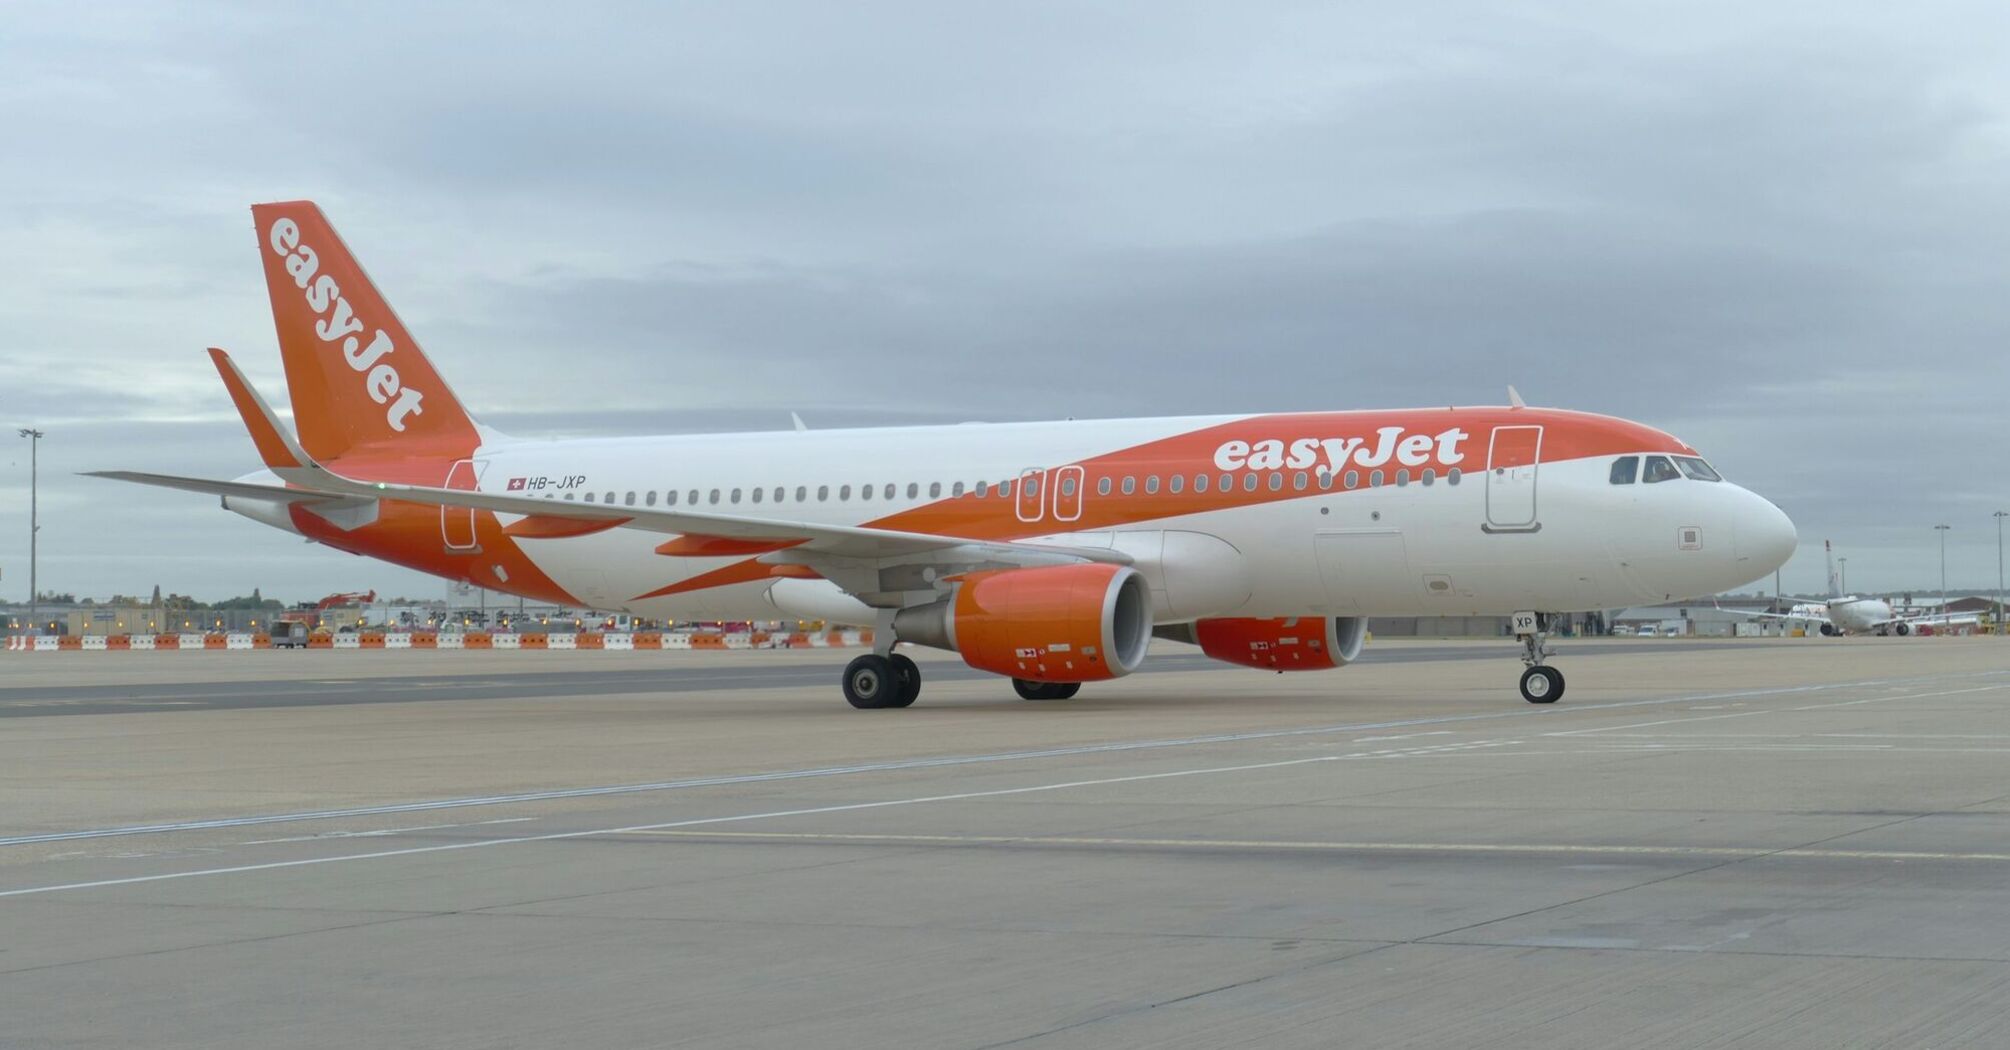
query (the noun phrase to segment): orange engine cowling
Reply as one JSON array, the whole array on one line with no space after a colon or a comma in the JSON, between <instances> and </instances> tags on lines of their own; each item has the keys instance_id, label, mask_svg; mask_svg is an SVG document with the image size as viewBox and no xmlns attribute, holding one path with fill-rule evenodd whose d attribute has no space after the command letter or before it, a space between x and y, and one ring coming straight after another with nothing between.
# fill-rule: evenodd
<instances>
[{"instance_id":1,"label":"orange engine cowling","mask_svg":"<svg viewBox=\"0 0 2010 1050\"><path fill-rule=\"evenodd\" d=\"M895 635L902 641L958 651L971 667L1030 681L1072 683L1109 679L1129 674L1142 662L1152 634L1151 599L1144 578L1133 568L1104 564L1072 564L975 572L961 578L952 597L929 605L902 609L895 619Z\"/></svg>"},{"instance_id":2,"label":"orange engine cowling","mask_svg":"<svg viewBox=\"0 0 2010 1050\"><path fill-rule=\"evenodd\" d=\"M1160 635L1198 645L1207 656L1217 660L1273 671L1305 671L1333 669L1358 659L1366 640L1366 619L1358 617L1269 619L1237 618L1202 619L1190 624L1174 625L1160 629Z\"/></svg>"}]
</instances>

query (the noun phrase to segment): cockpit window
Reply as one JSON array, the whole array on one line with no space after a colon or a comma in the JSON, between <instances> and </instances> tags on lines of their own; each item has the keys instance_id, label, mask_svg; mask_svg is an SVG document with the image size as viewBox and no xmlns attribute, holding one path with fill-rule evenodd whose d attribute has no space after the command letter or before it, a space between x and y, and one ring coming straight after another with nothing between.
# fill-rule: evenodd
<instances>
[{"instance_id":1,"label":"cockpit window","mask_svg":"<svg viewBox=\"0 0 2010 1050\"><path fill-rule=\"evenodd\" d=\"M1702 459L1694 457L1676 457L1675 461L1683 474L1692 479L1700 481L1713 482L1723 481L1721 476Z\"/></svg>"},{"instance_id":2,"label":"cockpit window","mask_svg":"<svg viewBox=\"0 0 2010 1050\"><path fill-rule=\"evenodd\" d=\"M1615 460L1610 471L1610 483L1614 485L1629 485L1634 483L1637 476L1640 456L1623 456Z\"/></svg>"},{"instance_id":3,"label":"cockpit window","mask_svg":"<svg viewBox=\"0 0 2010 1050\"><path fill-rule=\"evenodd\" d=\"M1647 456L1645 460L1644 482L1649 484L1679 479L1682 475L1666 456Z\"/></svg>"}]
</instances>

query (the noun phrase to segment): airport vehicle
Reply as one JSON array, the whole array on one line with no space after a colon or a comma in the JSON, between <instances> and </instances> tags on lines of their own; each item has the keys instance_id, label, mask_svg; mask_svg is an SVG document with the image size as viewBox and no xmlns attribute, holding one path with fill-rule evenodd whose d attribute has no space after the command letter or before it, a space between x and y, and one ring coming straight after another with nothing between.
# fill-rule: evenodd
<instances>
[{"instance_id":1,"label":"airport vehicle","mask_svg":"<svg viewBox=\"0 0 2010 1050\"><path fill-rule=\"evenodd\" d=\"M1824 540L1828 574L1829 596L1826 601L1796 603L1783 613L1763 613L1726 610L1755 618L1803 624L1817 628L1821 635L1831 637L1862 634L1906 636L1925 628L1979 624L1979 616L1972 614L1942 614L1922 616L1899 616L1887 600L1843 594L1837 571L1831 541Z\"/></svg>"},{"instance_id":2,"label":"airport vehicle","mask_svg":"<svg viewBox=\"0 0 2010 1050\"><path fill-rule=\"evenodd\" d=\"M495 590L657 619L816 619L875 627L875 650L850 661L840 683L854 707L906 707L920 694L920 670L897 644L952 649L971 666L1009 677L1025 699L1059 699L1137 669L1154 634L1194 644L1212 658L1271 671L1334 669L1360 656L1369 615L1513 615L1525 665L1520 692L1531 703L1557 700L1565 681L1548 659L1546 611L1606 608L1719 592L1773 572L1795 549L1794 526L1775 505L1717 475L1694 449L1660 430L1608 416L1510 405L574 440L516 440L476 424L311 201L252 208L294 413L295 437L221 349L210 353L266 467L231 482L115 471L100 476L218 495L227 509L328 545Z\"/></svg>"}]
</instances>

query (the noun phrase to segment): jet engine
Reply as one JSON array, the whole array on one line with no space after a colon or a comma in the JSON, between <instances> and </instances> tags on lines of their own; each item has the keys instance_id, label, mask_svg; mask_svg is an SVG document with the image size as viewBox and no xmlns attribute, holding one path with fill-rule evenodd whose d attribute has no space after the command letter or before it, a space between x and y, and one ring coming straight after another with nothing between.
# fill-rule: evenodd
<instances>
[{"instance_id":1,"label":"jet engine","mask_svg":"<svg viewBox=\"0 0 2010 1050\"><path fill-rule=\"evenodd\" d=\"M1234 618L1202 619L1189 624L1167 625L1156 630L1158 636L1199 646L1206 655L1217 660L1278 672L1327 670L1358 660L1367 636L1367 620L1360 617L1274 619Z\"/></svg>"},{"instance_id":2,"label":"jet engine","mask_svg":"<svg viewBox=\"0 0 2010 1050\"><path fill-rule=\"evenodd\" d=\"M956 651L974 668L1033 682L1076 683L1121 677L1136 669L1144 658L1152 632L1151 598L1143 575L1128 567L1105 564L1073 564L973 572L960 579L949 599L900 610L894 622L895 635L900 641Z\"/></svg>"}]
</instances>

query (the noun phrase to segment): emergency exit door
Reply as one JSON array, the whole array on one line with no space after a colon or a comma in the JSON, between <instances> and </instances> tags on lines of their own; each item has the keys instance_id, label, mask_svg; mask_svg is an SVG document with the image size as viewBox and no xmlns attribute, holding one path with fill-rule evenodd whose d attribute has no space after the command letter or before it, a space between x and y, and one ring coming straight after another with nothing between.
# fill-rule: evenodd
<instances>
[{"instance_id":1,"label":"emergency exit door","mask_svg":"<svg viewBox=\"0 0 2010 1050\"><path fill-rule=\"evenodd\" d=\"M1536 425L1494 427L1489 445L1487 475L1485 532L1532 532L1539 529L1537 498L1537 477L1541 451L1543 427Z\"/></svg>"},{"instance_id":2,"label":"emergency exit door","mask_svg":"<svg viewBox=\"0 0 2010 1050\"><path fill-rule=\"evenodd\" d=\"M441 506L440 511L443 540L448 552L467 553L477 550L475 518L476 509ZM470 491L476 490L481 470L486 464L483 460L463 459L455 462L451 467L443 487L451 490Z\"/></svg>"}]
</instances>

